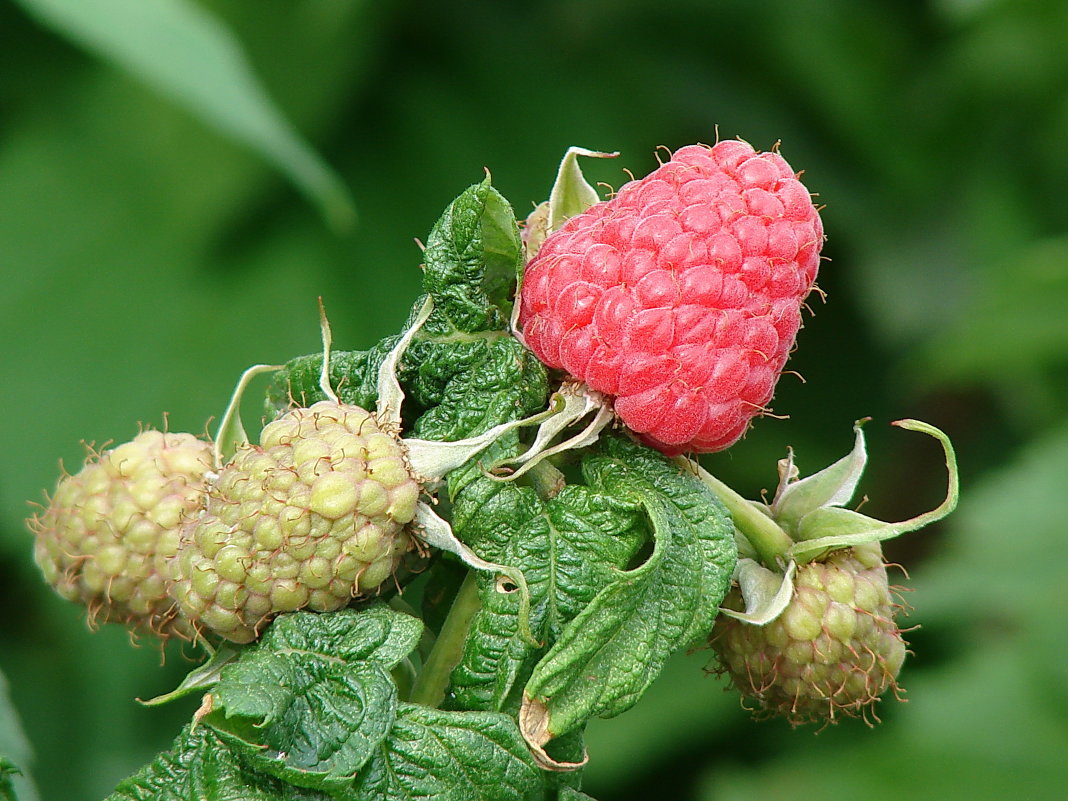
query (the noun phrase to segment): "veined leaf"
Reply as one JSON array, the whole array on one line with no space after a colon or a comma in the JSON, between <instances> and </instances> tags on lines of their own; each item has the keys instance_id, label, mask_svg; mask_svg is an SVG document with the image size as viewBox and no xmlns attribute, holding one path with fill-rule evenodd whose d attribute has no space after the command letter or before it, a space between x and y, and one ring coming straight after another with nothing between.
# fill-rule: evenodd
<instances>
[{"instance_id":1,"label":"veined leaf","mask_svg":"<svg viewBox=\"0 0 1068 801\"><path fill-rule=\"evenodd\" d=\"M397 689L388 671L414 649L423 631L419 620L381 605L360 611L344 610L329 614L297 613L277 618L257 645L246 650L238 661L223 668L219 682L211 692L211 712L205 719L227 743L243 754L252 766L300 786L333 790L346 786L389 732L396 712Z\"/></svg>"},{"instance_id":2,"label":"veined leaf","mask_svg":"<svg viewBox=\"0 0 1068 801\"><path fill-rule=\"evenodd\" d=\"M616 577L571 622L535 670L524 691L524 734L535 747L577 728L592 716L608 717L626 710L640 698L671 654L711 628L737 561L732 529L727 513L697 478L683 472L648 449L618 437L604 439L601 455L588 456L584 465L593 485L618 497L632 499L643 507L655 535L654 551L645 563Z\"/></svg>"},{"instance_id":3,"label":"veined leaf","mask_svg":"<svg viewBox=\"0 0 1068 801\"><path fill-rule=\"evenodd\" d=\"M430 335L463 337L480 332L504 330L510 296L521 258L521 244L515 217L508 203L491 185L488 175L484 181L469 188L450 205L432 230L426 244L424 286L435 302L435 311L425 327Z\"/></svg>"},{"instance_id":4,"label":"veined leaf","mask_svg":"<svg viewBox=\"0 0 1068 801\"><path fill-rule=\"evenodd\" d=\"M155 760L130 777L122 781L105 801L276 801L283 798L293 801L330 801L325 793L290 786L272 777L248 770L210 727L202 726L187 726L175 741L171 749L158 755Z\"/></svg>"},{"instance_id":5,"label":"veined leaf","mask_svg":"<svg viewBox=\"0 0 1068 801\"><path fill-rule=\"evenodd\" d=\"M447 712L413 704L401 704L391 734L377 748L373 757L357 780L352 793L339 797L353 801L410 801L418 798L439 801L519 801L543 797L543 780L512 717L502 714L479 712Z\"/></svg>"},{"instance_id":6,"label":"veined leaf","mask_svg":"<svg viewBox=\"0 0 1068 801\"><path fill-rule=\"evenodd\" d=\"M288 176L294 184L319 205L325 218L336 228L346 228L355 217L352 201L342 182L298 134L272 102L252 70L238 42L222 23L189 0L18 0L26 10L43 23L100 56L116 64L171 98L223 133L253 149Z\"/></svg>"},{"instance_id":7,"label":"veined leaf","mask_svg":"<svg viewBox=\"0 0 1068 801\"><path fill-rule=\"evenodd\" d=\"M482 608L473 619L462 660L452 675L455 704L461 708L503 710L514 683L529 674L533 659L558 639L567 623L593 599L600 590L612 582L646 539L646 530L638 504L582 485L569 485L545 502L532 489L483 479L459 496L454 507L457 519L466 522L462 532L474 546L523 571L530 594L530 628L544 647L538 648L521 635L518 626L518 598L498 591L491 579L479 578Z\"/></svg>"}]
</instances>

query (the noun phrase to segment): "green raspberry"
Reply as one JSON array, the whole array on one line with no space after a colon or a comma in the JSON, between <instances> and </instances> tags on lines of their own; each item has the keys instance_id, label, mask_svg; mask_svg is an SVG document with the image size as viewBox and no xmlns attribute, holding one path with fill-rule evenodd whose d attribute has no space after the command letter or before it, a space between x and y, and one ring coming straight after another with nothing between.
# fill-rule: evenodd
<instances>
[{"instance_id":1,"label":"green raspberry","mask_svg":"<svg viewBox=\"0 0 1068 801\"><path fill-rule=\"evenodd\" d=\"M169 561L177 552L180 525L184 516L198 509L206 489L205 476L211 464L211 444L188 434L145 430L131 441L92 457L77 474L62 477L46 510L27 522L36 536L35 558L49 584L63 597L88 606L90 622L123 622L135 630L154 632L162 637L192 634L167 592Z\"/></svg>"},{"instance_id":2,"label":"green raspberry","mask_svg":"<svg viewBox=\"0 0 1068 801\"><path fill-rule=\"evenodd\" d=\"M210 482L205 510L183 525L171 591L182 612L199 627L236 642L251 642L276 614L304 608L322 612L340 609L355 597L372 593L393 573L401 557L414 546L405 528L414 518L421 487L409 468L404 448L394 436L382 430L375 416L360 407L323 401L308 408L293 409L263 428L259 445L242 444L232 461Z\"/></svg>"},{"instance_id":3,"label":"green raspberry","mask_svg":"<svg viewBox=\"0 0 1068 801\"><path fill-rule=\"evenodd\" d=\"M894 618L899 606L892 599L880 544L874 542L834 552L825 560L798 566L793 597L783 613L768 625L758 626L721 614L712 633L711 642L722 667L741 694L755 703L758 717L784 716L794 725L820 721L833 721L838 715L867 716L873 703L888 690L897 690L896 678L906 655L906 645ZM741 595L736 589L728 597L724 607L742 610Z\"/></svg>"}]
</instances>

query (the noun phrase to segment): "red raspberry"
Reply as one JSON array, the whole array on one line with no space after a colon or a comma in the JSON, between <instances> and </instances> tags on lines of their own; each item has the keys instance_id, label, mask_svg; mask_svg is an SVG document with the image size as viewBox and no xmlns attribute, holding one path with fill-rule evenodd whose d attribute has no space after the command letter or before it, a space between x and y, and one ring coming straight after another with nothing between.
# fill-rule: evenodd
<instances>
[{"instance_id":1,"label":"red raspberry","mask_svg":"<svg viewBox=\"0 0 1068 801\"><path fill-rule=\"evenodd\" d=\"M730 139L714 146L690 145L675 152L673 158L645 178L626 184L613 199L593 205L549 236L527 266L522 289L520 318L526 343L545 364L564 370L612 398L619 418L649 444L670 455L721 450L734 443L769 402L799 328L801 303L814 285L823 238L822 222L809 194L778 152L757 153L746 143Z\"/></svg>"}]
</instances>

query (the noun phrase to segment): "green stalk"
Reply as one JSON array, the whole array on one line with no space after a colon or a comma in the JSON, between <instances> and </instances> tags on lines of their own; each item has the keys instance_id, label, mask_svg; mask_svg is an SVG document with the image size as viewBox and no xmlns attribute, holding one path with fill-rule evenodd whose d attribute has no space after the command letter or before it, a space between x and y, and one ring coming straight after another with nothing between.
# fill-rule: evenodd
<instances>
[{"instance_id":1,"label":"green stalk","mask_svg":"<svg viewBox=\"0 0 1068 801\"><path fill-rule=\"evenodd\" d=\"M710 474L696 462L682 457L677 457L676 462L686 470L696 470L699 478L717 497L724 505L731 515L736 528L751 544L766 567L774 569L779 566L794 543L787 533L770 517L762 512L755 504L744 498L728 486Z\"/></svg>"},{"instance_id":2,"label":"green stalk","mask_svg":"<svg viewBox=\"0 0 1068 801\"><path fill-rule=\"evenodd\" d=\"M533 466L525 475L530 485L542 500L549 501L567 485L564 474L546 459Z\"/></svg>"},{"instance_id":3,"label":"green stalk","mask_svg":"<svg viewBox=\"0 0 1068 801\"><path fill-rule=\"evenodd\" d=\"M452 671L461 659L464 645L473 615L481 608L474 572L469 572L460 588L432 649L412 688L409 698L410 702L437 708L444 699Z\"/></svg>"}]
</instances>

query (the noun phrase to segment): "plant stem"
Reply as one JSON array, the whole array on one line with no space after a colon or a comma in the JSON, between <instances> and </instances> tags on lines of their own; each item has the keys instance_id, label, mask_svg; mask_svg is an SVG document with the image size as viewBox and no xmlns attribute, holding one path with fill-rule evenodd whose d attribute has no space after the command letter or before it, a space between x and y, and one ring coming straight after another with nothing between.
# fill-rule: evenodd
<instances>
[{"instance_id":1,"label":"plant stem","mask_svg":"<svg viewBox=\"0 0 1068 801\"><path fill-rule=\"evenodd\" d=\"M765 566L774 569L786 554L793 544L792 539L772 518L760 511L755 504L744 498L728 486L713 476L694 461L689 460L681 461L686 457L679 457L678 461L686 470L696 468L698 477L711 489L731 514L735 526L746 538L757 552Z\"/></svg>"},{"instance_id":2,"label":"plant stem","mask_svg":"<svg viewBox=\"0 0 1068 801\"><path fill-rule=\"evenodd\" d=\"M566 485L565 475L546 459L538 463L526 473L530 485L542 500L548 501L561 491Z\"/></svg>"},{"instance_id":3,"label":"plant stem","mask_svg":"<svg viewBox=\"0 0 1068 801\"><path fill-rule=\"evenodd\" d=\"M437 708L444 698L453 668L459 663L467 633L472 619L481 606L474 572L469 572L459 590L435 643L412 688L410 702Z\"/></svg>"}]
</instances>

